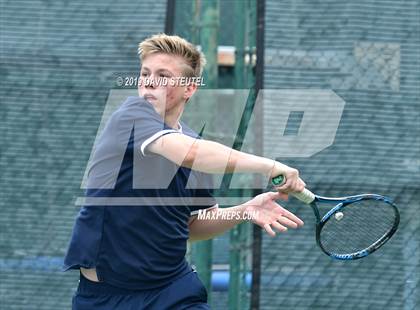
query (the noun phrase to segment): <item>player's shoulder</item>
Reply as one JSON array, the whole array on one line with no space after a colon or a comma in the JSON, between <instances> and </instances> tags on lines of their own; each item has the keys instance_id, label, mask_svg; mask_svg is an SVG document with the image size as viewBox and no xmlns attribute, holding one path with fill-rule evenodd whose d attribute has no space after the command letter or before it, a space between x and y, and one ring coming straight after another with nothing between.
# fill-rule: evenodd
<instances>
[{"instance_id":1,"label":"player's shoulder","mask_svg":"<svg viewBox=\"0 0 420 310\"><path fill-rule=\"evenodd\" d=\"M128 111L133 112L141 113L141 111L145 111L150 112L154 111L154 110L151 104L146 101L143 97L134 96L130 96L126 98L126 99L120 106L117 111L122 114L125 111L130 110Z\"/></svg>"},{"instance_id":2,"label":"player's shoulder","mask_svg":"<svg viewBox=\"0 0 420 310\"><path fill-rule=\"evenodd\" d=\"M131 96L126 98L126 99L117 109L113 114L117 119L125 121L130 120L134 120L142 118L159 118L158 114L154 109L152 105L143 98L141 97Z\"/></svg>"}]
</instances>

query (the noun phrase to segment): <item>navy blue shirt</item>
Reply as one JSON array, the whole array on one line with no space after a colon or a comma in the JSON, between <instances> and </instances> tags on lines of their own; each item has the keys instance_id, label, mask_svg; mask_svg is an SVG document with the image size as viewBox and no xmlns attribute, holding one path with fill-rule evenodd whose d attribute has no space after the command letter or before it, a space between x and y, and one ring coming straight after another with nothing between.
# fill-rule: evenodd
<instances>
[{"instance_id":1,"label":"navy blue shirt","mask_svg":"<svg viewBox=\"0 0 420 310\"><path fill-rule=\"evenodd\" d=\"M184 134L199 139L197 134L183 123L179 130L168 127L150 103L139 97L129 97L110 118L96 144L89 168L86 195L87 202L81 209L76 219L71 240L64 262L64 269L96 268L98 279L113 285L129 289L150 289L164 286L191 271L185 259L186 245L189 236L188 223L190 216L202 209L214 207L216 203L210 192L211 176L203 173L179 166L159 155L147 152L147 146L164 134Z\"/></svg>"}]
</instances>

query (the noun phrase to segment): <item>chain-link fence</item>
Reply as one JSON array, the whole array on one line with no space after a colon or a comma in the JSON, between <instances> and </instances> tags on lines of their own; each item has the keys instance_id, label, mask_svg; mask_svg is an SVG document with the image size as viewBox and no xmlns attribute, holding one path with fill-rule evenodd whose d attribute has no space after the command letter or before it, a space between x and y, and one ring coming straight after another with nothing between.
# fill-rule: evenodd
<instances>
[{"instance_id":1,"label":"chain-link fence","mask_svg":"<svg viewBox=\"0 0 420 310\"><path fill-rule=\"evenodd\" d=\"M393 198L401 210L401 222L399 230L392 240L376 253L362 260L351 262L335 261L324 255L315 244L313 211L293 199L285 205L306 221L306 226L301 231L294 231L275 239L264 237L260 305L260 309L417 309L420 305L419 295L420 223L416 215L420 209L417 197L420 191L420 143L419 136L420 88L419 1L315 1L267 1L265 9L265 47L264 88L280 90L284 98L266 101L264 120L268 122L281 116L282 105L298 112L314 106L328 113L328 102L319 102L318 90L332 90L345 104L335 138L330 146L320 144L317 152L305 158L299 158L312 152L294 143L293 132L288 153L278 149L280 159L300 169L301 175L314 192L327 196L339 196L369 192L384 194ZM331 119L319 124L309 136L315 138L329 123ZM303 106L290 91L295 93L310 92L298 98L305 100ZM269 137L264 148L268 150L277 146ZM302 118L296 118L296 122L303 124Z\"/></svg>"},{"instance_id":2,"label":"chain-link fence","mask_svg":"<svg viewBox=\"0 0 420 310\"><path fill-rule=\"evenodd\" d=\"M110 89L119 86L116 77L122 72L136 72L139 65L137 53L137 43L147 36L164 30L166 1L76 1L0 1L0 69L1 73L0 86L1 107L0 168L1 179L0 184L0 309L70 309L71 297L77 285L78 272L60 272L74 220L78 210L74 199L84 193L80 190L81 182Z\"/></svg>"},{"instance_id":3,"label":"chain-link fence","mask_svg":"<svg viewBox=\"0 0 420 310\"><path fill-rule=\"evenodd\" d=\"M264 89L270 89L262 102L262 154L279 159L298 168L310 188L317 193L328 196L374 192L393 197L401 212L401 226L390 242L371 256L355 262L340 262L329 259L315 246L313 214L309 208L292 199L284 205L306 221L304 228L273 238L263 237L261 263L260 309L415 309L419 307L420 222L417 217L420 167L419 113L420 107L420 25L419 0L391 1L282 1L266 0L264 21ZM1 143L0 291L1 307L8 309L68 309L77 283L77 272L62 274L60 268L77 210L74 199L82 195L80 184L110 89L122 86L118 77L134 77L138 67L136 44L146 36L164 30L167 1L72 2L68 4L61 2L3 1L1 5L1 69L0 91ZM307 109L316 106L318 111L338 98L344 103L343 111L331 115L340 119L332 143L317 143L318 151L298 148L295 139L300 139ZM219 45L234 45L234 1L221 1ZM213 243L213 262L220 272L228 270L229 252L237 250L229 245L229 235L223 235ZM193 24L186 8L193 2L179 0L175 7L177 25L184 25L179 33ZM227 91L222 97L213 113L228 115L232 94L243 106L245 95ZM235 88L232 66L220 67L219 88ZM214 309L225 309L228 302L226 287L212 292ZM285 126L278 141L273 131L281 118ZM229 127L240 119L241 108L235 107ZM270 100L269 91L275 91L275 100ZM323 131L327 123L319 125L319 131ZM250 297L248 290L240 295ZM334 99L321 101L325 97Z\"/></svg>"}]
</instances>

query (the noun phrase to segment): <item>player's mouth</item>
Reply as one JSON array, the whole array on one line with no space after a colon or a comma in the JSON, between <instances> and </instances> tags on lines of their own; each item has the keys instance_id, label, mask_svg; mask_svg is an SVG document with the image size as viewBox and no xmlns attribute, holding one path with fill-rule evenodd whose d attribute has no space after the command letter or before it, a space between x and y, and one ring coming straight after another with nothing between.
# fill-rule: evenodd
<instances>
[{"instance_id":1,"label":"player's mouth","mask_svg":"<svg viewBox=\"0 0 420 310\"><path fill-rule=\"evenodd\" d=\"M154 96L150 94L146 94L142 97L145 97L143 98L149 101L153 100L157 100L158 99Z\"/></svg>"}]
</instances>

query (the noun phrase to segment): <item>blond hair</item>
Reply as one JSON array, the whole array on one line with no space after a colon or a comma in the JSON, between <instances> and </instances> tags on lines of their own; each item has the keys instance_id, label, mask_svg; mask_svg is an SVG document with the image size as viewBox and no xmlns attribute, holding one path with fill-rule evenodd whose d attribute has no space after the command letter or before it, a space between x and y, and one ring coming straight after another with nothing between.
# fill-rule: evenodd
<instances>
[{"instance_id":1,"label":"blond hair","mask_svg":"<svg viewBox=\"0 0 420 310\"><path fill-rule=\"evenodd\" d=\"M206 62L204 54L198 50L196 46L181 37L174 35L169 35L161 33L150 37L139 43L138 53L142 62L148 55L156 53L163 53L182 57L188 66L184 73L189 77L200 77Z\"/></svg>"}]
</instances>

